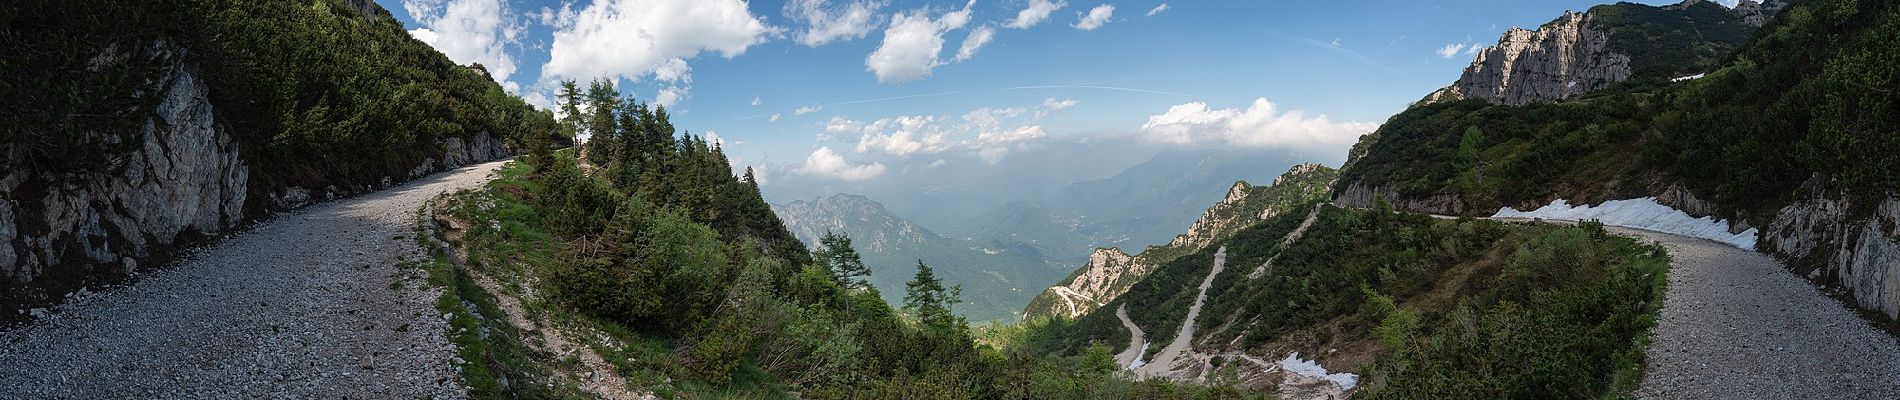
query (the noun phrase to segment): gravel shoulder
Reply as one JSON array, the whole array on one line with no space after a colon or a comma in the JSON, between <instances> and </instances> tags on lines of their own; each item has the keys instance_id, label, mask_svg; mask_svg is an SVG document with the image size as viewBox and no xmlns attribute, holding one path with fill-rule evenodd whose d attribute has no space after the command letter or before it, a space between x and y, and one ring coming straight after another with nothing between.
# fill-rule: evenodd
<instances>
[{"instance_id":1,"label":"gravel shoulder","mask_svg":"<svg viewBox=\"0 0 1900 400\"><path fill-rule=\"evenodd\" d=\"M383 191L288 212L190 254L175 265L140 277L133 284L82 298L57 307L47 318L0 334L0 398L461 398L467 396L457 376L455 349L443 334L449 326L433 308L441 290L428 287L421 270L399 266L401 262L425 257L413 240L417 209L440 193L481 186L502 161L451 170Z\"/></svg>"},{"instance_id":2,"label":"gravel shoulder","mask_svg":"<svg viewBox=\"0 0 1900 400\"><path fill-rule=\"evenodd\" d=\"M1798 398L1835 399L1900 398L1900 344L1891 336L1874 328L1856 314L1806 281L1795 276L1774 258L1713 241L1640 230L1612 227L1611 231L1662 243L1673 258L1666 299L1646 353L1646 372L1636 397L1648 399L1775 399Z\"/></svg>"}]
</instances>

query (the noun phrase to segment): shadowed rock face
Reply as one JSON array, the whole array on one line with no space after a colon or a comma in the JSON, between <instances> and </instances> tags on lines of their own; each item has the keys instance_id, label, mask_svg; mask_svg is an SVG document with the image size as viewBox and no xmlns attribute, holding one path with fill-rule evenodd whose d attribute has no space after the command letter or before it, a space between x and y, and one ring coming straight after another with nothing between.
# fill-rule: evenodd
<instances>
[{"instance_id":1,"label":"shadowed rock face","mask_svg":"<svg viewBox=\"0 0 1900 400\"><path fill-rule=\"evenodd\" d=\"M233 136L218 126L205 84L195 75L177 67L163 82L158 104L137 133L124 137L142 142L126 158L122 169L102 168L78 179L56 180L29 170L13 171L0 180L0 192L10 193L0 208L0 270L0 281L6 281L10 302L56 295L73 282L35 282L46 276L65 278L125 272L137 263L130 258L148 257L183 240L222 233L240 224L249 183L249 168L241 158Z\"/></svg>"}]
</instances>

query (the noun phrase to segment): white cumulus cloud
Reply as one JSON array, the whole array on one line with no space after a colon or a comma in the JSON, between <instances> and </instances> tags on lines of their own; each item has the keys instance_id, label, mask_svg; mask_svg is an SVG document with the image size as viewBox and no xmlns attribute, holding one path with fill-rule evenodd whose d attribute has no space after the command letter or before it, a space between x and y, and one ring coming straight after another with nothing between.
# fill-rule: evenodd
<instances>
[{"instance_id":1,"label":"white cumulus cloud","mask_svg":"<svg viewBox=\"0 0 1900 400\"><path fill-rule=\"evenodd\" d=\"M597 0L568 19L557 22L549 61L543 67L542 76L583 80L599 77L640 79L650 74L661 80L677 80L685 77L685 62L703 52L714 52L728 58L743 54L749 47L761 43L776 30L749 12L747 2L740 0Z\"/></svg>"},{"instance_id":2,"label":"white cumulus cloud","mask_svg":"<svg viewBox=\"0 0 1900 400\"><path fill-rule=\"evenodd\" d=\"M1148 16L1153 16L1170 9L1169 4L1164 2L1153 8L1149 10L1146 14Z\"/></svg>"},{"instance_id":3,"label":"white cumulus cloud","mask_svg":"<svg viewBox=\"0 0 1900 400\"><path fill-rule=\"evenodd\" d=\"M517 69L516 60L503 47L514 42L523 30L502 0L403 0L403 8L422 26L408 31L412 36L436 49L455 62L463 64L480 63L498 83L505 83ZM517 92L520 86L514 85L511 92Z\"/></svg>"},{"instance_id":4,"label":"white cumulus cloud","mask_svg":"<svg viewBox=\"0 0 1900 400\"><path fill-rule=\"evenodd\" d=\"M653 101L654 104L661 107L672 108L687 95L686 89L675 86L669 86L658 91Z\"/></svg>"},{"instance_id":5,"label":"white cumulus cloud","mask_svg":"<svg viewBox=\"0 0 1900 400\"><path fill-rule=\"evenodd\" d=\"M796 168L795 172L802 174L836 179L848 181L860 181L874 178L884 173L887 168L882 163L856 164L850 162L827 147L819 147L810 154L801 166Z\"/></svg>"},{"instance_id":6,"label":"white cumulus cloud","mask_svg":"<svg viewBox=\"0 0 1900 400\"><path fill-rule=\"evenodd\" d=\"M795 116L808 114L819 111L823 109L823 105L813 105L807 106L800 107L794 110L794 114Z\"/></svg>"},{"instance_id":7,"label":"white cumulus cloud","mask_svg":"<svg viewBox=\"0 0 1900 400\"><path fill-rule=\"evenodd\" d=\"M1054 98L1047 98L1043 103L1042 108L1035 113L1035 118L1040 119L1044 117L1073 107L1079 104L1079 101L1071 99L1058 100Z\"/></svg>"},{"instance_id":8,"label":"white cumulus cloud","mask_svg":"<svg viewBox=\"0 0 1900 400\"><path fill-rule=\"evenodd\" d=\"M966 61L974 57L978 50L985 45L992 41L995 32L993 28L987 26L983 26L975 29L964 39L956 56L956 62Z\"/></svg>"},{"instance_id":9,"label":"white cumulus cloud","mask_svg":"<svg viewBox=\"0 0 1900 400\"><path fill-rule=\"evenodd\" d=\"M1377 128L1377 124L1364 122L1334 121L1324 115L1309 117L1301 111L1281 111L1265 98L1258 98L1246 109L1213 109L1201 101L1173 106L1164 113L1152 116L1140 127L1144 137L1152 142L1195 145L1223 145L1265 147L1327 148L1352 145L1359 136Z\"/></svg>"},{"instance_id":10,"label":"white cumulus cloud","mask_svg":"<svg viewBox=\"0 0 1900 400\"><path fill-rule=\"evenodd\" d=\"M935 67L943 65L944 61L939 58L944 42L943 33L964 27L969 21L972 9L967 5L963 9L945 13L938 18L932 19L928 8L893 15L879 47L865 59L867 70L873 72L880 83L899 83L928 77Z\"/></svg>"},{"instance_id":11,"label":"white cumulus cloud","mask_svg":"<svg viewBox=\"0 0 1900 400\"><path fill-rule=\"evenodd\" d=\"M1073 25L1074 28L1082 30L1094 30L1109 22L1115 8L1113 5L1103 4L1092 9L1085 14L1081 14L1077 23Z\"/></svg>"},{"instance_id":12,"label":"white cumulus cloud","mask_svg":"<svg viewBox=\"0 0 1900 400\"><path fill-rule=\"evenodd\" d=\"M775 113L770 115L768 119L768 123L774 123L782 119L782 114L778 113Z\"/></svg>"},{"instance_id":13,"label":"white cumulus cloud","mask_svg":"<svg viewBox=\"0 0 1900 400\"><path fill-rule=\"evenodd\" d=\"M762 98L758 96L756 96L751 100L750 105L755 107L758 106L762 105Z\"/></svg>"},{"instance_id":14,"label":"white cumulus cloud","mask_svg":"<svg viewBox=\"0 0 1900 400\"><path fill-rule=\"evenodd\" d=\"M846 4L830 4L825 0L793 0L786 3L783 14L795 22L802 23L806 27L795 35L795 40L801 44L813 47L820 46L835 40L851 40L863 37L876 28L879 22L879 12L889 2L883 1L851 1Z\"/></svg>"},{"instance_id":15,"label":"white cumulus cloud","mask_svg":"<svg viewBox=\"0 0 1900 400\"><path fill-rule=\"evenodd\" d=\"M1004 26L1019 29L1025 29L1045 21L1054 11L1064 8L1069 4L1064 0L1030 0L1028 6L1018 12L1017 16Z\"/></svg>"},{"instance_id":16,"label":"white cumulus cloud","mask_svg":"<svg viewBox=\"0 0 1900 400\"><path fill-rule=\"evenodd\" d=\"M937 118L929 116L899 116L901 117L880 119L861 128L862 134L854 150L860 153L876 152L901 157L919 153L939 153L949 148L948 137L950 133L937 124Z\"/></svg>"},{"instance_id":17,"label":"white cumulus cloud","mask_svg":"<svg viewBox=\"0 0 1900 400\"><path fill-rule=\"evenodd\" d=\"M1453 44L1448 44L1436 51L1437 54L1443 58L1449 59L1457 55L1465 49L1466 45L1462 43L1451 43Z\"/></svg>"}]
</instances>

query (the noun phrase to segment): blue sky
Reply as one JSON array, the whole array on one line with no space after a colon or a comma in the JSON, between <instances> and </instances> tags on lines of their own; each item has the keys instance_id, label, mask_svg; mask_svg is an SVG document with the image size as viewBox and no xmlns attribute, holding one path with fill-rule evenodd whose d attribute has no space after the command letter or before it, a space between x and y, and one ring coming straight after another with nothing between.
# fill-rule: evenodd
<instances>
[{"instance_id":1,"label":"blue sky","mask_svg":"<svg viewBox=\"0 0 1900 400\"><path fill-rule=\"evenodd\" d=\"M1598 1L1176 1L1022 0L978 1L762 0L377 0L418 36L460 63L481 62L499 75L508 89L536 103L548 104L556 80L614 76L628 95L668 105L679 128L718 136L737 163L756 165L774 176L843 181L891 179L894 171L999 161L1071 141L1121 141L1132 145L1288 148L1341 157L1353 139L1425 94L1454 80L1475 53L1512 26L1535 27L1568 10L1584 10Z\"/></svg>"}]
</instances>

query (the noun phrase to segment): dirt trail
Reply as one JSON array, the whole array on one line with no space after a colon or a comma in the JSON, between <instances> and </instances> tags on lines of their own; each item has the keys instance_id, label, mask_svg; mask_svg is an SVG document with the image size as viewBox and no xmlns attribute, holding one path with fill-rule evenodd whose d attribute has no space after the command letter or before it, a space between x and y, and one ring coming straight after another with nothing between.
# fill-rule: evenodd
<instances>
[{"instance_id":1,"label":"dirt trail","mask_svg":"<svg viewBox=\"0 0 1900 400\"><path fill-rule=\"evenodd\" d=\"M444 337L448 325L433 306L441 291L428 286L417 269L399 267L401 262L425 257L413 238L416 209L442 192L481 186L501 161L452 170L380 192L288 212L185 256L177 265L147 274L133 284L62 305L50 317L0 335L0 398L461 398L467 395L457 376L456 348Z\"/></svg>"},{"instance_id":2,"label":"dirt trail","mask_svg":"<svg viewBox=\"0 0 1900 400\"><path fill-rule=\"evenodd\" d=\"M1223 271L1226 257L1226 248L1223 246L1217 250L1212 267L1198 288L1199 292L1184 318L1178 332L1164 349L1157 354L1153 360L1135 370L1136 375L1143 378L1154 377L1176 377L1180 371L1173 366L1185 357L1192 358L1188 353L1192 351L1190 347L1194 337L1196 320L1205 302L1207 293L1215 277Z\"/></svg>"}]
</instances>

